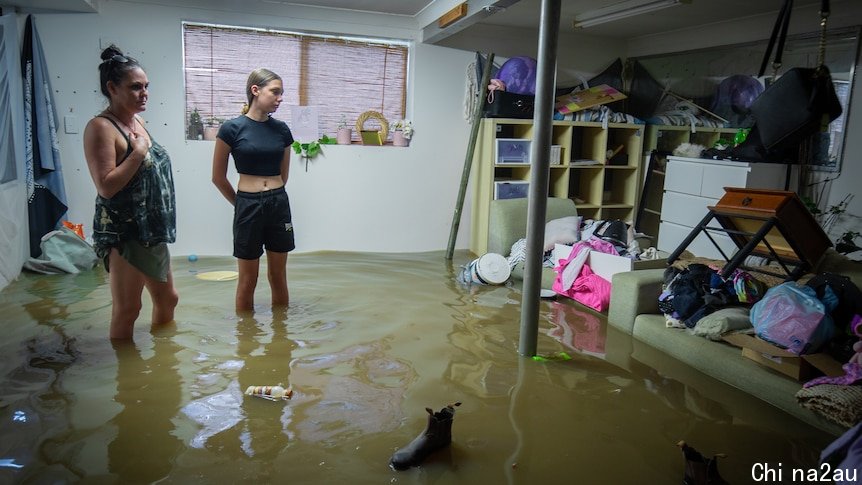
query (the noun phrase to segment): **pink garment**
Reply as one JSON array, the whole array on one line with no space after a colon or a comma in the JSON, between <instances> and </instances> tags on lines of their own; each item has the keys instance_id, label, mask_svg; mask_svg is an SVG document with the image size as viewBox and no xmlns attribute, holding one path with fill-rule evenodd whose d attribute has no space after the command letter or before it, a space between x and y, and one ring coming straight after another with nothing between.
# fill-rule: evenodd
<instances>
[{"instance_id":1,"label":"pink garment","mask_svg":"<svg viewBox=\"0 0 862 485\"><path fill-rule=\"evenodd\" d=\"M554 268L557 273L552 289L557 293L573 299L599 312L606 310L609 304L611 291L611 284L606 280L594 273L588 265L584 264L570 288L564 289L562 281L562 274L565 267L571 259L574 259L577 255L576 251L580 251L582 249L577 247L571 252L575 254L566 259L560 260L560 265Z\"/></svg>"},{"instance_id":2,"label":"pink garment","mask_svg":"<svg viewBox=\"0 0 862 485\"><path fill-rule=\"evenodd\" d=\"M807 388L822 384L849 385L853 385L862 380L862 366L856 363L853 362L842 365L845 375L832 377L826 376L819 377L805 383L802 387Z\"/></svg>"},{"instance_id":3,"label":"pink garment","mask_svg":"<svg viewBox=\"0 0 862 485\"><path fill-rule=\"evenodd\" d=\"M501 91L506 91L506 83L499 79L490 79L490 82L488 86L488 92L487 99L488 103L492 103L494 99L494 92L498 90Z\"/></svg>"},{"instance_id":4,"label":"pink garment","mask_svg":"<svg viewBox=\"0 0 862 485\"><path fill-rule=\"evenodd\" d=\"M594 250L600 251L600 252L613 255L619 255L619 253L616 249L612 243L606 241L592 235L588 240L584 241L587 244Z\"/></svg>"},{"instance_id":5,"label":"pink garment","mask_svg":"<svg viewBox=\"0 0 862 485\"><path fill-rule=\"evenodd\" d=\"M590 251L597 251L608 254L619 255L613 244L595 237L591 237L587 239L580 241L573 245L567 258L563 258L558 261L558 266L554 268L558 274L557 279L559 280L562 291L568 291L580 273ZM559 294L566 294L558 291Z\"/></svg>"}]
</instances>

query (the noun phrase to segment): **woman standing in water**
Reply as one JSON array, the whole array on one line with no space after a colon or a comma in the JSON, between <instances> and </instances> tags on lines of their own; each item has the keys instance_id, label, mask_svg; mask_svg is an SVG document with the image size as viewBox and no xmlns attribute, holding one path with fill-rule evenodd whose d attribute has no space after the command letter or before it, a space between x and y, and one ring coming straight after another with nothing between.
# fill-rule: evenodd
<instances>
[{"instance_id":1,"label":"woman standing in water","mask_svg":"<svg viewBox=\"0 0 862 485\"><path fill-rule=\"evenodd\" d=\"M238 260L238 280L235 304L237 312L253 310L254 294L258 279L260 258L265 247L267 258L267 273L274 306L286 306L289 302L287 279L287 253L295 248L293 227L288 195L285 189L290 165L290 147L294 140L288 124L270 117L278 108L283 98L283 82L278 75L266 69L256 69L248 77L246 89L248 104L241 115L224 123L219 130L214 148L212 181L225 198L234 206L233 230L234 238L234 255ZM235 191L226 175L229 155L233 156L240 177Z\"/></svg>"},{"instance_id":2,"label":"woman standing in water","mask_svg":"<svg viewBox=\"0 0 862 485\"><path fill-rule=\"evenodd\" d=\"M152 321L153 327L173 322L178 296L173 283L167 244L175 242L175 198L170 159L165 149L154 141L137 114L147 109L149 82L146 73L135 59L124 55L116 46L111 45L102 52L99 67L101 92L108 99L108 107L88 122L84 134L84 150L89 170L97 191L93 236L95 250L110 274L112 305L110 335L111 339L129 339L133 337L134 324L141 310L143 288L147 288L153 302Z\"/></svg>"}]
</instances>

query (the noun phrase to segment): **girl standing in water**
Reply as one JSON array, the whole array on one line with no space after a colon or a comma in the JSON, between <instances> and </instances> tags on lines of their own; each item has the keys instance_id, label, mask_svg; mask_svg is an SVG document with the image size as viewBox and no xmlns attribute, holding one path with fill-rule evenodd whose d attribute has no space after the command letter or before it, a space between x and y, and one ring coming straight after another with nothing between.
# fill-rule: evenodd
<instances>
[{"instance_id":1,"label":"girl standing in water","mask_svg":"<svg viewBox=\"0 0 862 485\"><path fill-rule=\"evenodd\" d=\"M212 181L226 199L234 205L233 233L234 237L234 256L238 261L238 280L235 304L237 312L253 310L254 294L258 279L260 258L265 248L267 257L267 273L272 295L272 306L286 306L290 302L287 281L287 256L295 247L290 205L285 186L288 179L290 160L290 147L294 140L288 124L270 117L278 108L283 98L283 80L270 70L260 68L253 71L248 78L246 92L248 103L242 115L224 123L219 130L214 148ZM241 174L235 191L227 177L228 155L233 156L237 172Z\"/></svg>"}]
</instances>

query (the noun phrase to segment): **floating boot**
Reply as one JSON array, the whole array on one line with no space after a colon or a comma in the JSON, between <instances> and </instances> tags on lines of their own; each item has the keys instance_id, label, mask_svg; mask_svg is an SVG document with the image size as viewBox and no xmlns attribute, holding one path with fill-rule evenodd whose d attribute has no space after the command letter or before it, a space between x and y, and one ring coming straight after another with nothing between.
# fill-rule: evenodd
<instances>
[{"instance_id":1,"label":"floating boot","mask_svg":"<svg viewBox=\"0 0 862 485\"><path fill-rule=\"evenodd\" d=\"M405 470L411 467L420 465L423 460L431 453L447 446L451 443L451 429L456 405L460 406L460 401L448 405L435 414L431 408L425 408L429 415L428 422L426 429L406 446L395 452L390 460L390 467L396 470Z\"/></svg>"},{"instance_id":2,"label":"floating boot","mask_svg":"<svg viewBox=\"0 0 862 485\"><path fill-rule=\"evenodd\" d=\"M717 468L717 458L726 456L723 454L716 454L712 459L708 459L695 449L689 446L682 440L676 444L683 452L685 460L685 471L683 485L726 485L726 483L719 474Z\"/></svg>"}]
</instances>

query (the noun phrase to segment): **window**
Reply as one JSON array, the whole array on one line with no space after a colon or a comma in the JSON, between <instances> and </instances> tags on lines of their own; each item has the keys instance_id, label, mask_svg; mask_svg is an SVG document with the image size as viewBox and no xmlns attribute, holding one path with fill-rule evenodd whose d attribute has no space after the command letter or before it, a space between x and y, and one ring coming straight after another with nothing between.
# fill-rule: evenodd
<instances>
[{"instance_id":1,"label":"window","mask_svg":"<svg viewBox=\"0 0 862 485\"><path fill-rule=\"evenodd\" d=\"M408 44L381 40L312 35L258 29L183 23L187 139L199 139L205 126L238 116L246 101L245 88L248 75L252 70L262 67L281 75L285 90L282 106L275 116L290 123L289 106L318 106L321 133L334 134L341 117L345 116L351 127L362 112L373 110L381 112L388 121L405 117ZM376 129L369 120L368 129Z\"/></svg>"}]
</instances>

